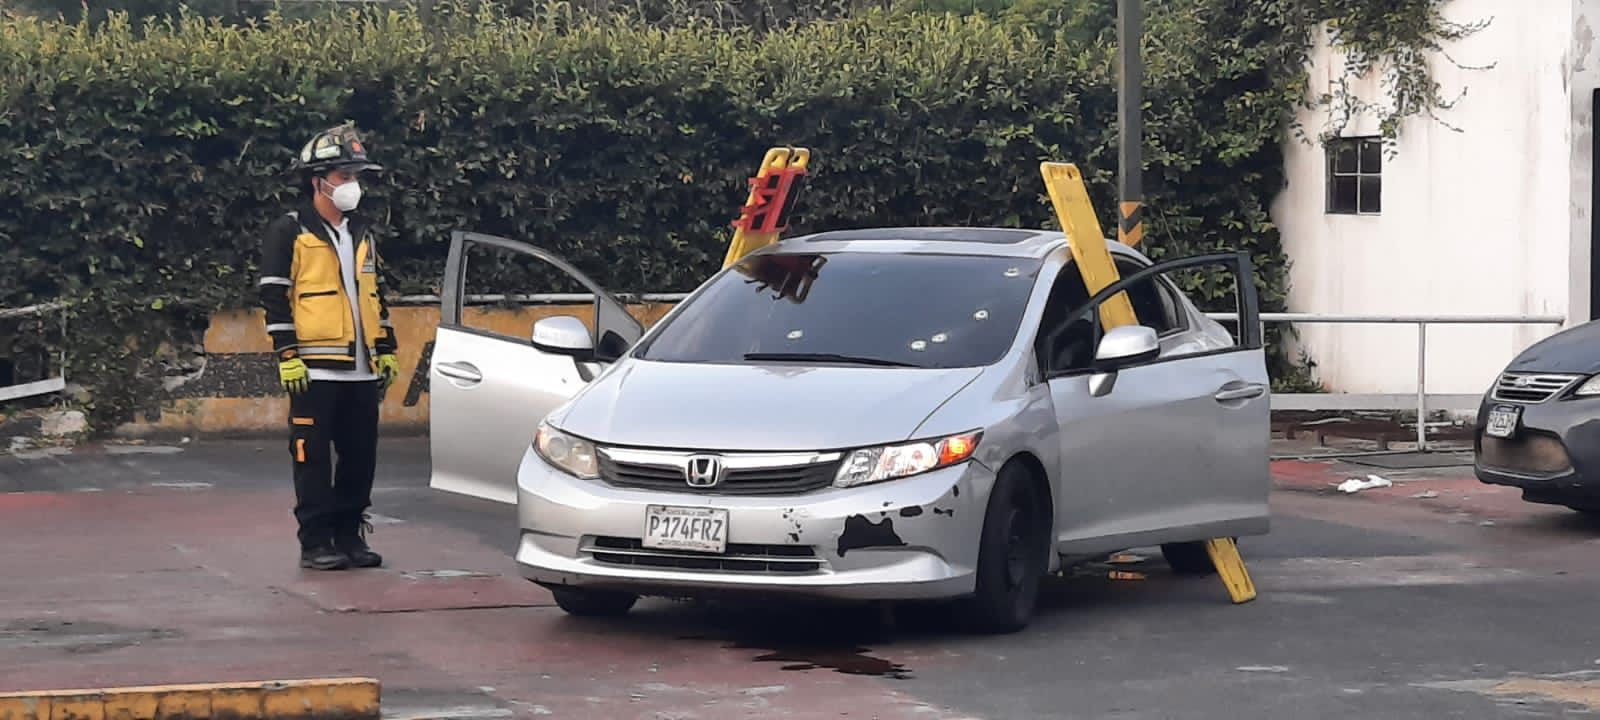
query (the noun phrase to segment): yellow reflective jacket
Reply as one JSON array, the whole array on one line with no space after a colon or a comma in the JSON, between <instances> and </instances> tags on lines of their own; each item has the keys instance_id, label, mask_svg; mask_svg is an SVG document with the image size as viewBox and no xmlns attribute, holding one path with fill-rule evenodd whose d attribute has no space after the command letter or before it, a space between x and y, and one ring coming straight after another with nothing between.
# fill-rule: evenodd
<instances>
[{"instance_id":1,"label":"yellow reflective jacket","mask_svg":"<svg viewBox=\"0 0 1600 720\"><path fill-rule=\"evenodd\" d=\"M332 239L333 231L310 204L275 220L264 231L258 286L260 304L265 312L265 325L279 360L302 357L308 367L355 370L356 342L365 343L370 367L375 370L376 355L396 352L397 342L379 286L379 256L367 222L348 214L350 235L355 241L356 274L363 338L356 339L350 301L346 293L339 256Z\"/></svg>"}]
</instances>

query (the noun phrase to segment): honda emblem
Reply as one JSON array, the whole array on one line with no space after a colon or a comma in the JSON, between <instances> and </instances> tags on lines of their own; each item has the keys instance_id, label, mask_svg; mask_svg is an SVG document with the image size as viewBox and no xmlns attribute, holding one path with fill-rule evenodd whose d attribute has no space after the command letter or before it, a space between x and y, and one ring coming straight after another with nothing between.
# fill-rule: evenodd
<instances>
[{"instance_id":1,"label":"honda emblem","mask_svg":"<svg viewBox=\"0 0 1600 720\"><path fill-rule=\"evenodd\" d=\"M702 455L689 457L685 467L685 479L689 486L699 488L708 488L716 486L722 480L723 472L722 459L716 456Z\"/></svg>"}]
</instances>

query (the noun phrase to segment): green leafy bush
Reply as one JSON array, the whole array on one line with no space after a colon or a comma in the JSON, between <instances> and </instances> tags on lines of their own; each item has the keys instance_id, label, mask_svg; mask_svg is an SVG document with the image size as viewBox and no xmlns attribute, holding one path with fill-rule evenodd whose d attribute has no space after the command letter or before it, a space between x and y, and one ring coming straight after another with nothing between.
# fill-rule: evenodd
<instances>
[{"instance_id":1,"label":"green leafy bush","mask_svg":"<svg viewBox=\"0 0 1600 720\"><path fill-rule=\"evenodd\" d=\"M75 300L73 373L94 388L100 426L126 418L152 396L158 347L183 328L175 310L249 306L253 302L258 235L263 226L304 192L287 172L289 160L312 132L347 119L357 122L387 171L362 202L380 223L395 292L435 292L451 230L472 229L550 246L617 291L686 291L718 267L750 174L767 146L793 144L813 148L813 168L794 231L886 224L1053 226L1038 170L1040 160L1065 160L1083 167L1106 231L1114 232L1116 140L1113 47L1075 43L1085 28L1066 25L1046 33L1023 17L871 11L767 34L690 19L669 28L557 8L514 19L480 8L437 16L430 25L407 10L371 11L311 21L276 18L256 27L190 17L140 30L119 17L91 27L15 16L0 21L0 257L0 307L57 299ZM1238 248L1254 252L1266 308L1281 309L1285 288L1284 262L1267 206L1283 184L1280 143L1286 113L1297 99L1296 60L1269 19L1208 3L1155 7L1147 23L1147 252L1157 257ZM1213 299L1226 293L1200 277L1191 289Z\"/></svg>"}]
</instances>

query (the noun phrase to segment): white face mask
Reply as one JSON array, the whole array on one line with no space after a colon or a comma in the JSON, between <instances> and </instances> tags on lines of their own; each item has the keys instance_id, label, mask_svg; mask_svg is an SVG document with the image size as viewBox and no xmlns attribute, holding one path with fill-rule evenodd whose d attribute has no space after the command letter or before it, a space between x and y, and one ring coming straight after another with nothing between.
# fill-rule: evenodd
<instances>
[{"instance_id":1,"label":"white face mask","mask_svg":"<svg viewBox=\"0 0 1600 720\"><path fill-rule=\"evenodd\" d=\"M328 195L336 207L341 211L346 212L354 210L358 205L362 196L362 189L357 181L352 180L334 188Z\"/></svg>"}]
</instances>

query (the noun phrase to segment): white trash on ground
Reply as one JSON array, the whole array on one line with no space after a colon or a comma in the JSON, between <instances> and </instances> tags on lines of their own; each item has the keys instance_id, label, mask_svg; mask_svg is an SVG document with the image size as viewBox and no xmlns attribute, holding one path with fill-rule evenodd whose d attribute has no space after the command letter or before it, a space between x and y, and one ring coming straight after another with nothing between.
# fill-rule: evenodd
<instances>
[{"instance_id":1,"label":"white trash on ground","mask_svg":"<svg viewBox=\"0 0 1600 720\"><path fill-rule=\"evenodd\" d=\"M1390 487L1393 483L1389 480L1380 476L1369 474L1366 480L1354 478L1349 479L1339 485L1338 490L1347 493L1354 493L1363 490L1382 487Z\"/></svg>"}]
</instances>

